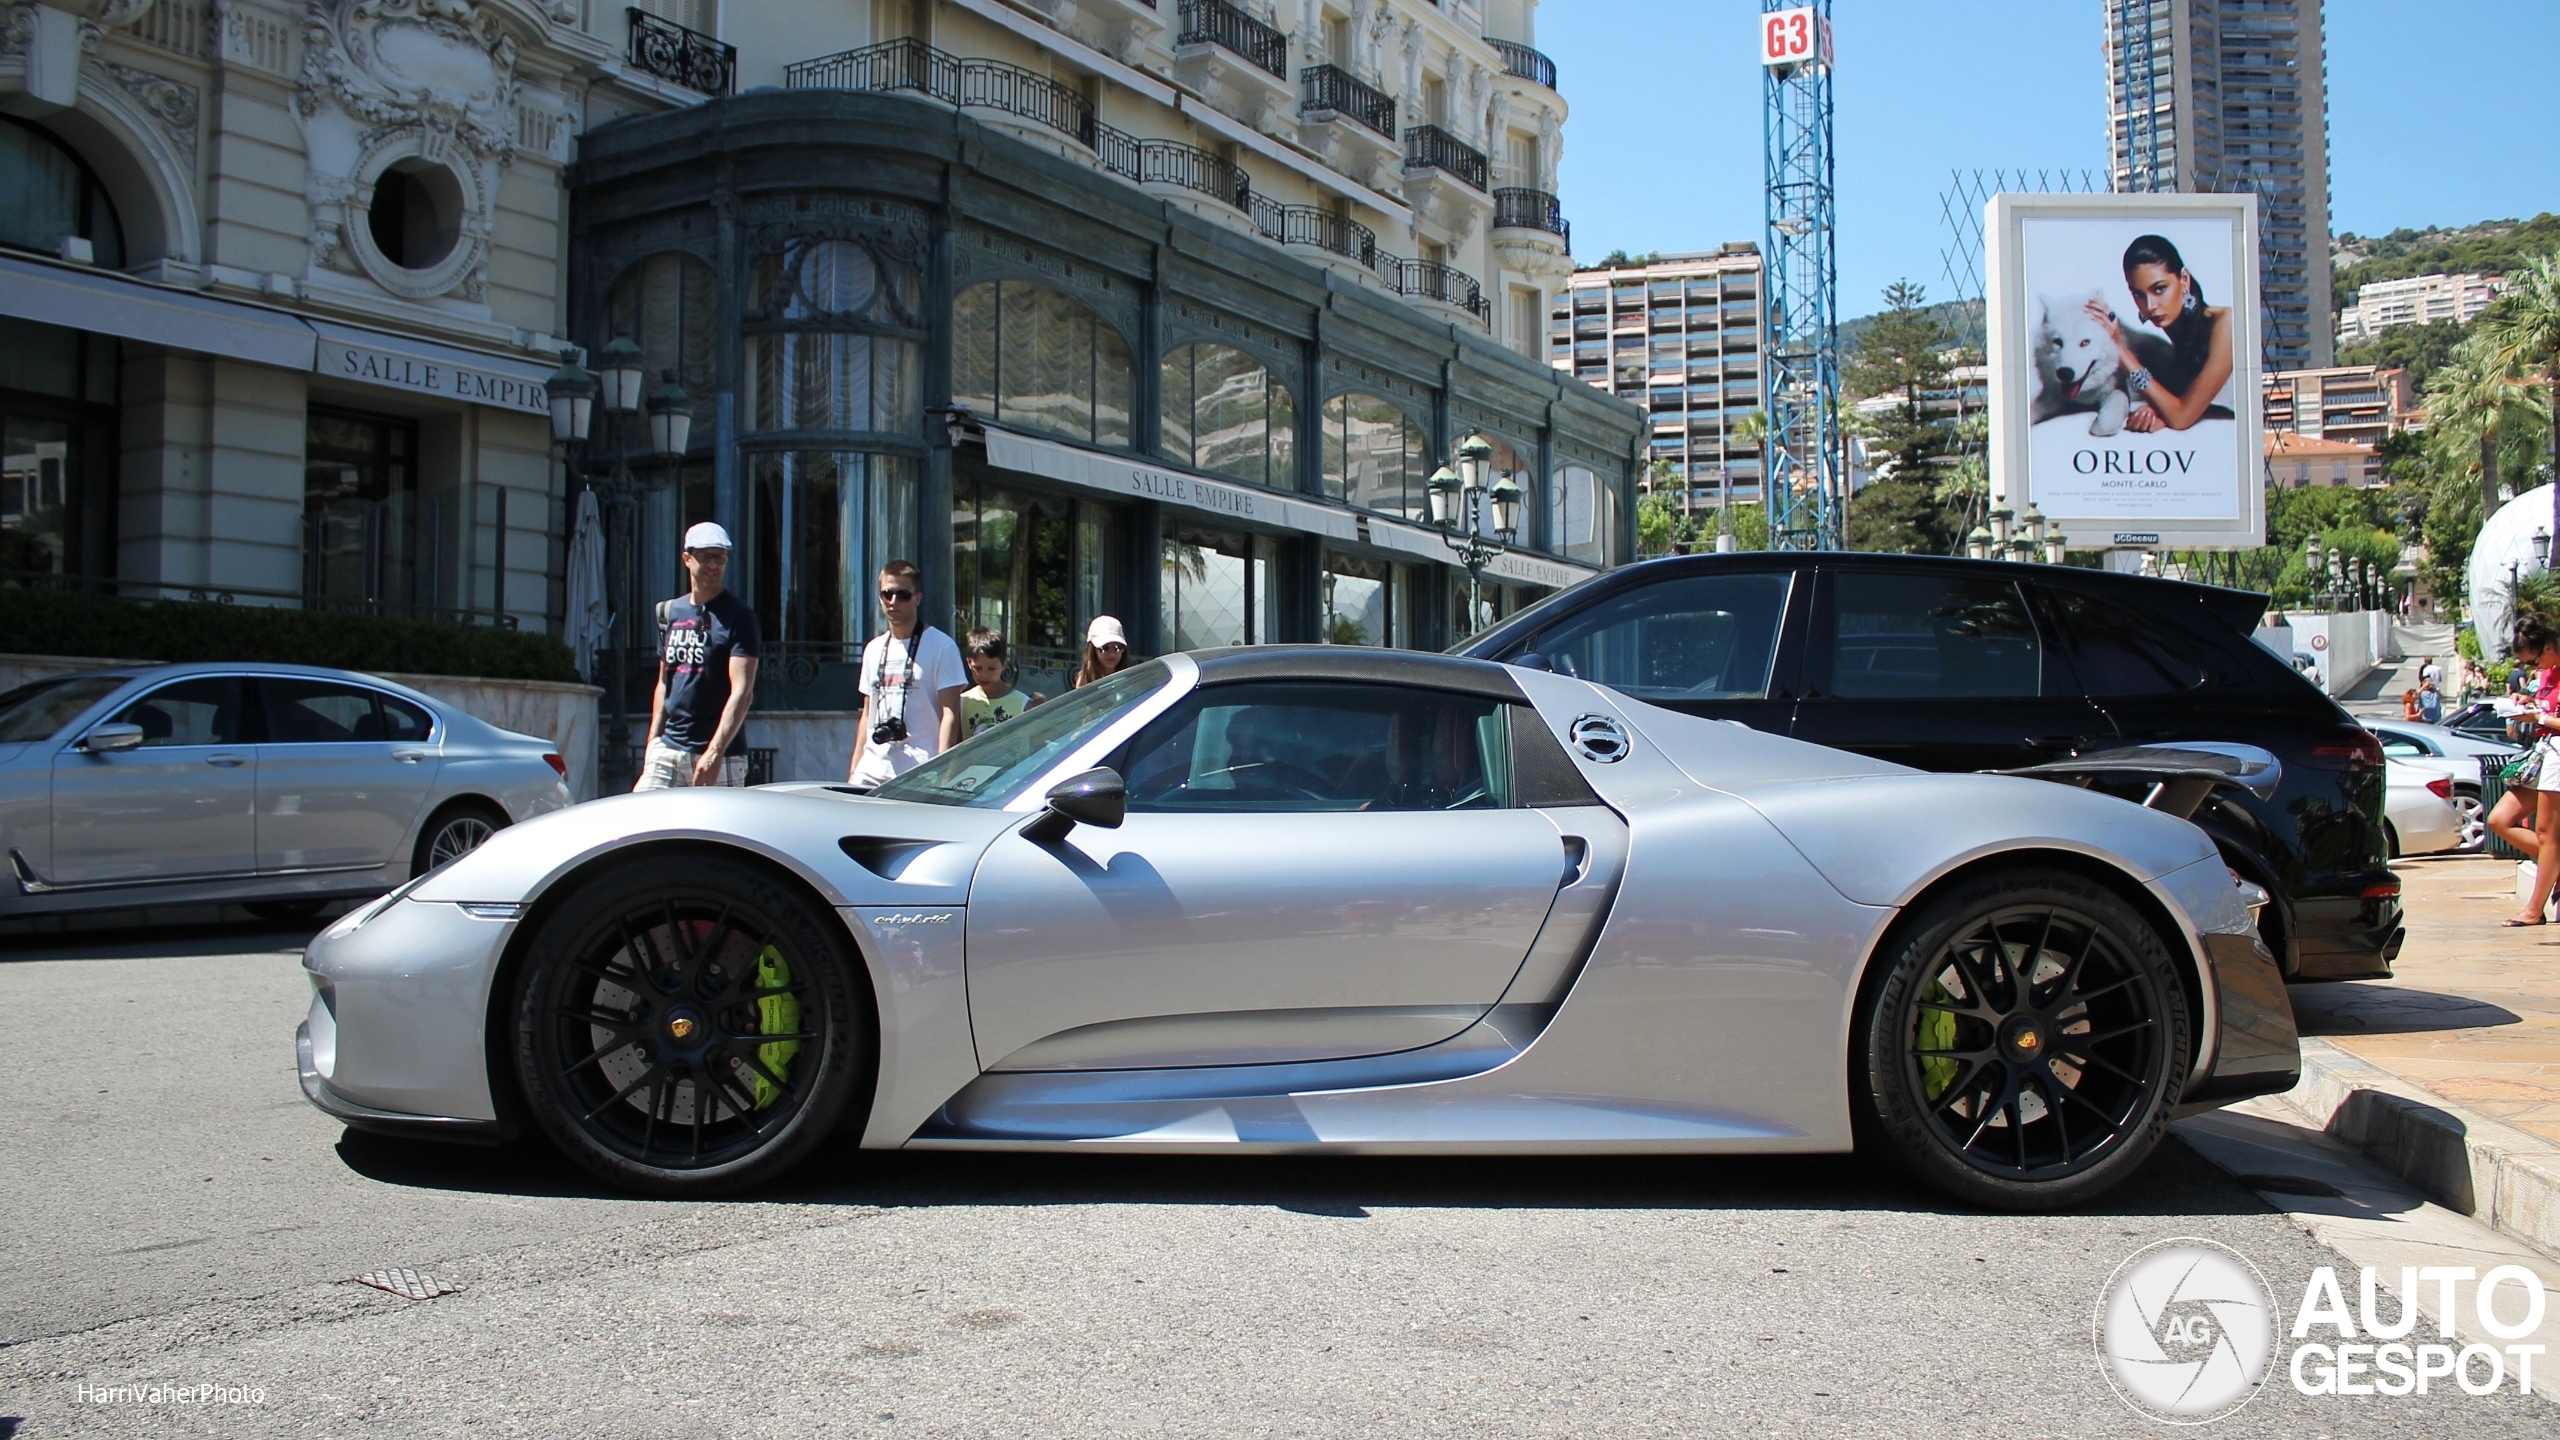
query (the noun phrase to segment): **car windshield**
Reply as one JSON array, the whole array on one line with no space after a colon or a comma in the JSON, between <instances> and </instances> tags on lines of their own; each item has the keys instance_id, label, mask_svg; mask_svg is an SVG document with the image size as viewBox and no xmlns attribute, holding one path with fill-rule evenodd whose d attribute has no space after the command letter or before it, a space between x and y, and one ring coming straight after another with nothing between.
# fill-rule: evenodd
<instances>
[{"instance_id":1,"label":"car windshield","mask_svg":"<svg viewBox=\"0 0 2560 1440\"><path fill-rule=\"evenodd\" d=\"M1030 781L1117 716L1127 706L1170 680L1171 670L1160 661L1150 661L1023 712L1017 719L995 726L884 784L872 793L881 798L980 808L1002 808Z\"/></svg>"},{"instance_id":2,"label":"car windshield","mask_svg":"<svg viewBox=\"0 0 2560 1440\"><path fill-rule=\"evenodd\" d=\"M127 675L57 676L25 684L0 695L0 744L48 739L82 711L129 681Z\"/></svg>"}]
</instances>

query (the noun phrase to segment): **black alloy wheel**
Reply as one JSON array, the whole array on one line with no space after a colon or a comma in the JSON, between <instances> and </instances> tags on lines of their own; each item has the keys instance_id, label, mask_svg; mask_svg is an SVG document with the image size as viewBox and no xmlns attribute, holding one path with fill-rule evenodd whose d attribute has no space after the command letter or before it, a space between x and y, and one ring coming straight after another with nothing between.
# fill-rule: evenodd
<instances>
[{"instance_id":1,"label":"black alloy wheel","mask_svg":"<svg viewBox=\"0 0 2560 1440\"><path fill-rule=\"evenodd\" d=\"M2161 1138L2189 1064L2187 1005L2165 946L2151 924L2104 886L2065 871L2023 870L1977 878L1922 905L1868 996L1858 1027L1858 1117L1865 1132L1915 1175L1962 1200L2004 1210L2041 1210L2081 1203L2120 1182L2144 1161Z\"/></svg>"},{"instance_id":2,"label":"black alloy wheel","mask_svg":"<svg viewBox=\"0 0 2560 1440\"><path fill-rule=\"evenodd\" d=\"M716 1194L769 1180L797 1163L843 1119L858 1079L870 1075L868 992L842 921L780 877L741 859L695 853L654 855L615 867L581 884L533 936L516 1006L516 1054L523 1091L538 1124L571 1159L617 1186L664 1195Z\"/></svg>"}]
</instances>

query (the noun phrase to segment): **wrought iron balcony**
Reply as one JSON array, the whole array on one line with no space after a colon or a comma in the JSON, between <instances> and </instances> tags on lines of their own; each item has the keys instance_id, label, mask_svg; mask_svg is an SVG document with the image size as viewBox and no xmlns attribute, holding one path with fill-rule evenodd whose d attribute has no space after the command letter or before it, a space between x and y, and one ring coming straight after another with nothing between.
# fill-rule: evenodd
<instances>
[{"instance_id":1,"label":"wrought iron balcony","mask_svg":"<svg viewBox=\"0 0 2560 1440\"><path fill-rule=\"evenodd\" d=\"M634 69L705 95L720 96L733 92L737 51L716 38L653 16L635 6L627 10L629 22L629 63Z\"/></svg>"},{"instance_id":2,"label":"wrought iron balcony","mask_svg":"<svg viewBox=\"0 0 2560 1440\"><path fill-rule=\"evenodd\" d=\"M1210 44L1229 51L1270 74L1285 79L1287 75L1287 38L1283 33L1222 0L1180 0L1178 45Z\"/></svg>"},{"instance_id":3,"label":"wrought iron balcony","mask_svg":"<svg viewBox=\"0 0 2560 1440\"><path fill-rule=\"evenodd\" d=\"M1168 184L1195 190L1250 213L1252 197L1250 177L1242 168L1213 153L1175 141L1147 140L1138 142L1135 178L1143 182Z\"/></svg>"},{"instance_id":4,"label":"wrought iron balcony","mask_svg":"<svg viewBox=\"0 0 2560 1440\"><path fill-rule=\"evenodd\" d=\"M1335 65L1325 64L1301 69L1302 112L1330 111L1354 120L1391 141L1396 138L1395 100Z\"/></svg>"},{"instance_id":5,"label":"wrought iron balcony","mask_svg":"<svg viewBox=\"0 0 2560 1440\"><path fill-rule=\"evenodd\" d=\"M1418 260L1397 260L1397 287L1401 294L1431 299L1465 309L1489 327L1491 319L1491 305L1477 281L1465 273L1443 263Z\"/></svg>"},{"instance_id":6,"label":"wrought iron balcony","mask_svg":"<svg viewBox=\"0 0 2560 1440\"><path fill-rule=\"evenodd\" d=\"M956 57L913 38L903 38L787 66L786 88L921 92L955 105L994 109L1036 122L1102 151L1104 135L1092 106L1081 93L1035 72L1003 62Z\"/></svg>"},{"instance_id":7,"label":"wrought iron balcony","mask_svg":"<svg viewBox=\"0 0 2560 1440\"><path fill-rule=\"evenodd\" d=\"M1335 212L1311 206L1277 204L1257 195L1252 198L1250 209L1258 229L1269 238L1285 243L1308 245L1340 255L1364 267L1381 270L1396 263L1393 256L1385 256L1378 250L1374 230Z\"/></svg>"},{"instance_id":8,"label":"wrought iron balcony","mask_svg":"<svg viewBox=\"0 0 2560 1440\"><path fill-rule=\"evenodd\" d=\"M1451 175L1479 191L1487 189L1487 157L1436 125L1407 126L1404 137L1406 169L1435 168Z\"/></svg>"},{"instance_id":9,"label":"wrought iron balcony","mask_svg":"<svg viewBox=\"0 0 2560 1440\"><path fill-rule=\"evenodd\" d=\"M1570 226L1561 213L1560 203L1555 195L1536 189L1504 187L1494 190L1496 228L1523 228L1543 230L1563 238L1568 254L1570 250Z\"/></svg>"},{"instance_id":10,"label":"wrought iron balcony","mask_svg":"<svg viewBox=\"0 0 2560 1440\"><path fill-rule=\"evenodd\" d=\"M1501 55L1507 75L1527 80L1551 90L1556 89L1556 68L1551 58L1528 46L1516 42L1486 37L1487 42Z\"/></svg>"}]
</instances>

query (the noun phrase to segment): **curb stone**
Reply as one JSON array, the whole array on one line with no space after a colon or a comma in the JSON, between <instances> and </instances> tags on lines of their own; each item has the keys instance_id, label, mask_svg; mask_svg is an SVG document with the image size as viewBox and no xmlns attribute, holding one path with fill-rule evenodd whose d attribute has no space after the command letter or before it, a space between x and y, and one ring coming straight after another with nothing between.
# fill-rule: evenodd
<instances>
[{"instance_id":1,"label":"curb stone","mask_svg":"<svg viewBox=\"0 0 2560 1440\"><path fill-rule=\"evenodd\" d=\"M2361 1152L2447 1206L2546 1251L2560 1252L2560 1146L2468 1111L2320 1038L2301 1038L2302 1077L2294 1089L2266 1099Z\"/></svg>"}]
</instances>

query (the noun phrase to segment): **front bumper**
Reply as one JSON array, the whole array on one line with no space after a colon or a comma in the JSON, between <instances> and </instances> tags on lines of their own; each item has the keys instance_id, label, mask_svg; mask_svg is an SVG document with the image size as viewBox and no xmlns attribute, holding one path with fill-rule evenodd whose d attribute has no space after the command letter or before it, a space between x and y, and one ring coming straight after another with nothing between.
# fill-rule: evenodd
<instances>
[{"instance_id":1,"label":"front bumper","mask_svg":"<svg viewBox=\"0 0 2560 1440\"><path fill-rule=\"evenodd\" d=\"M335 1092L319 1072L311 1021L307 1020L296 1028L297 1063L300 1083L307 1100L317 1108L356 1130L464 1143L497 1144L506 1138L499 1122L390 1112L361 1105Z\"/></svg>"},{"instance_id":2,"label":"front bumper","mask_svg":"<svg viewBox=\"0 0 2560 1440\"><path fill-rule=\"evenodd\" d=\"M306 1097L325 1112L361 1128L450 1135L455 1138L499 1138L501 1129L492 1094L487 1030L491 985L514 921L512 909L424 902L403 897L355 911L314 939L303 958L314 989L309 1013L296 1035L297 1061Z\"/></svg>"}]
</instances>

